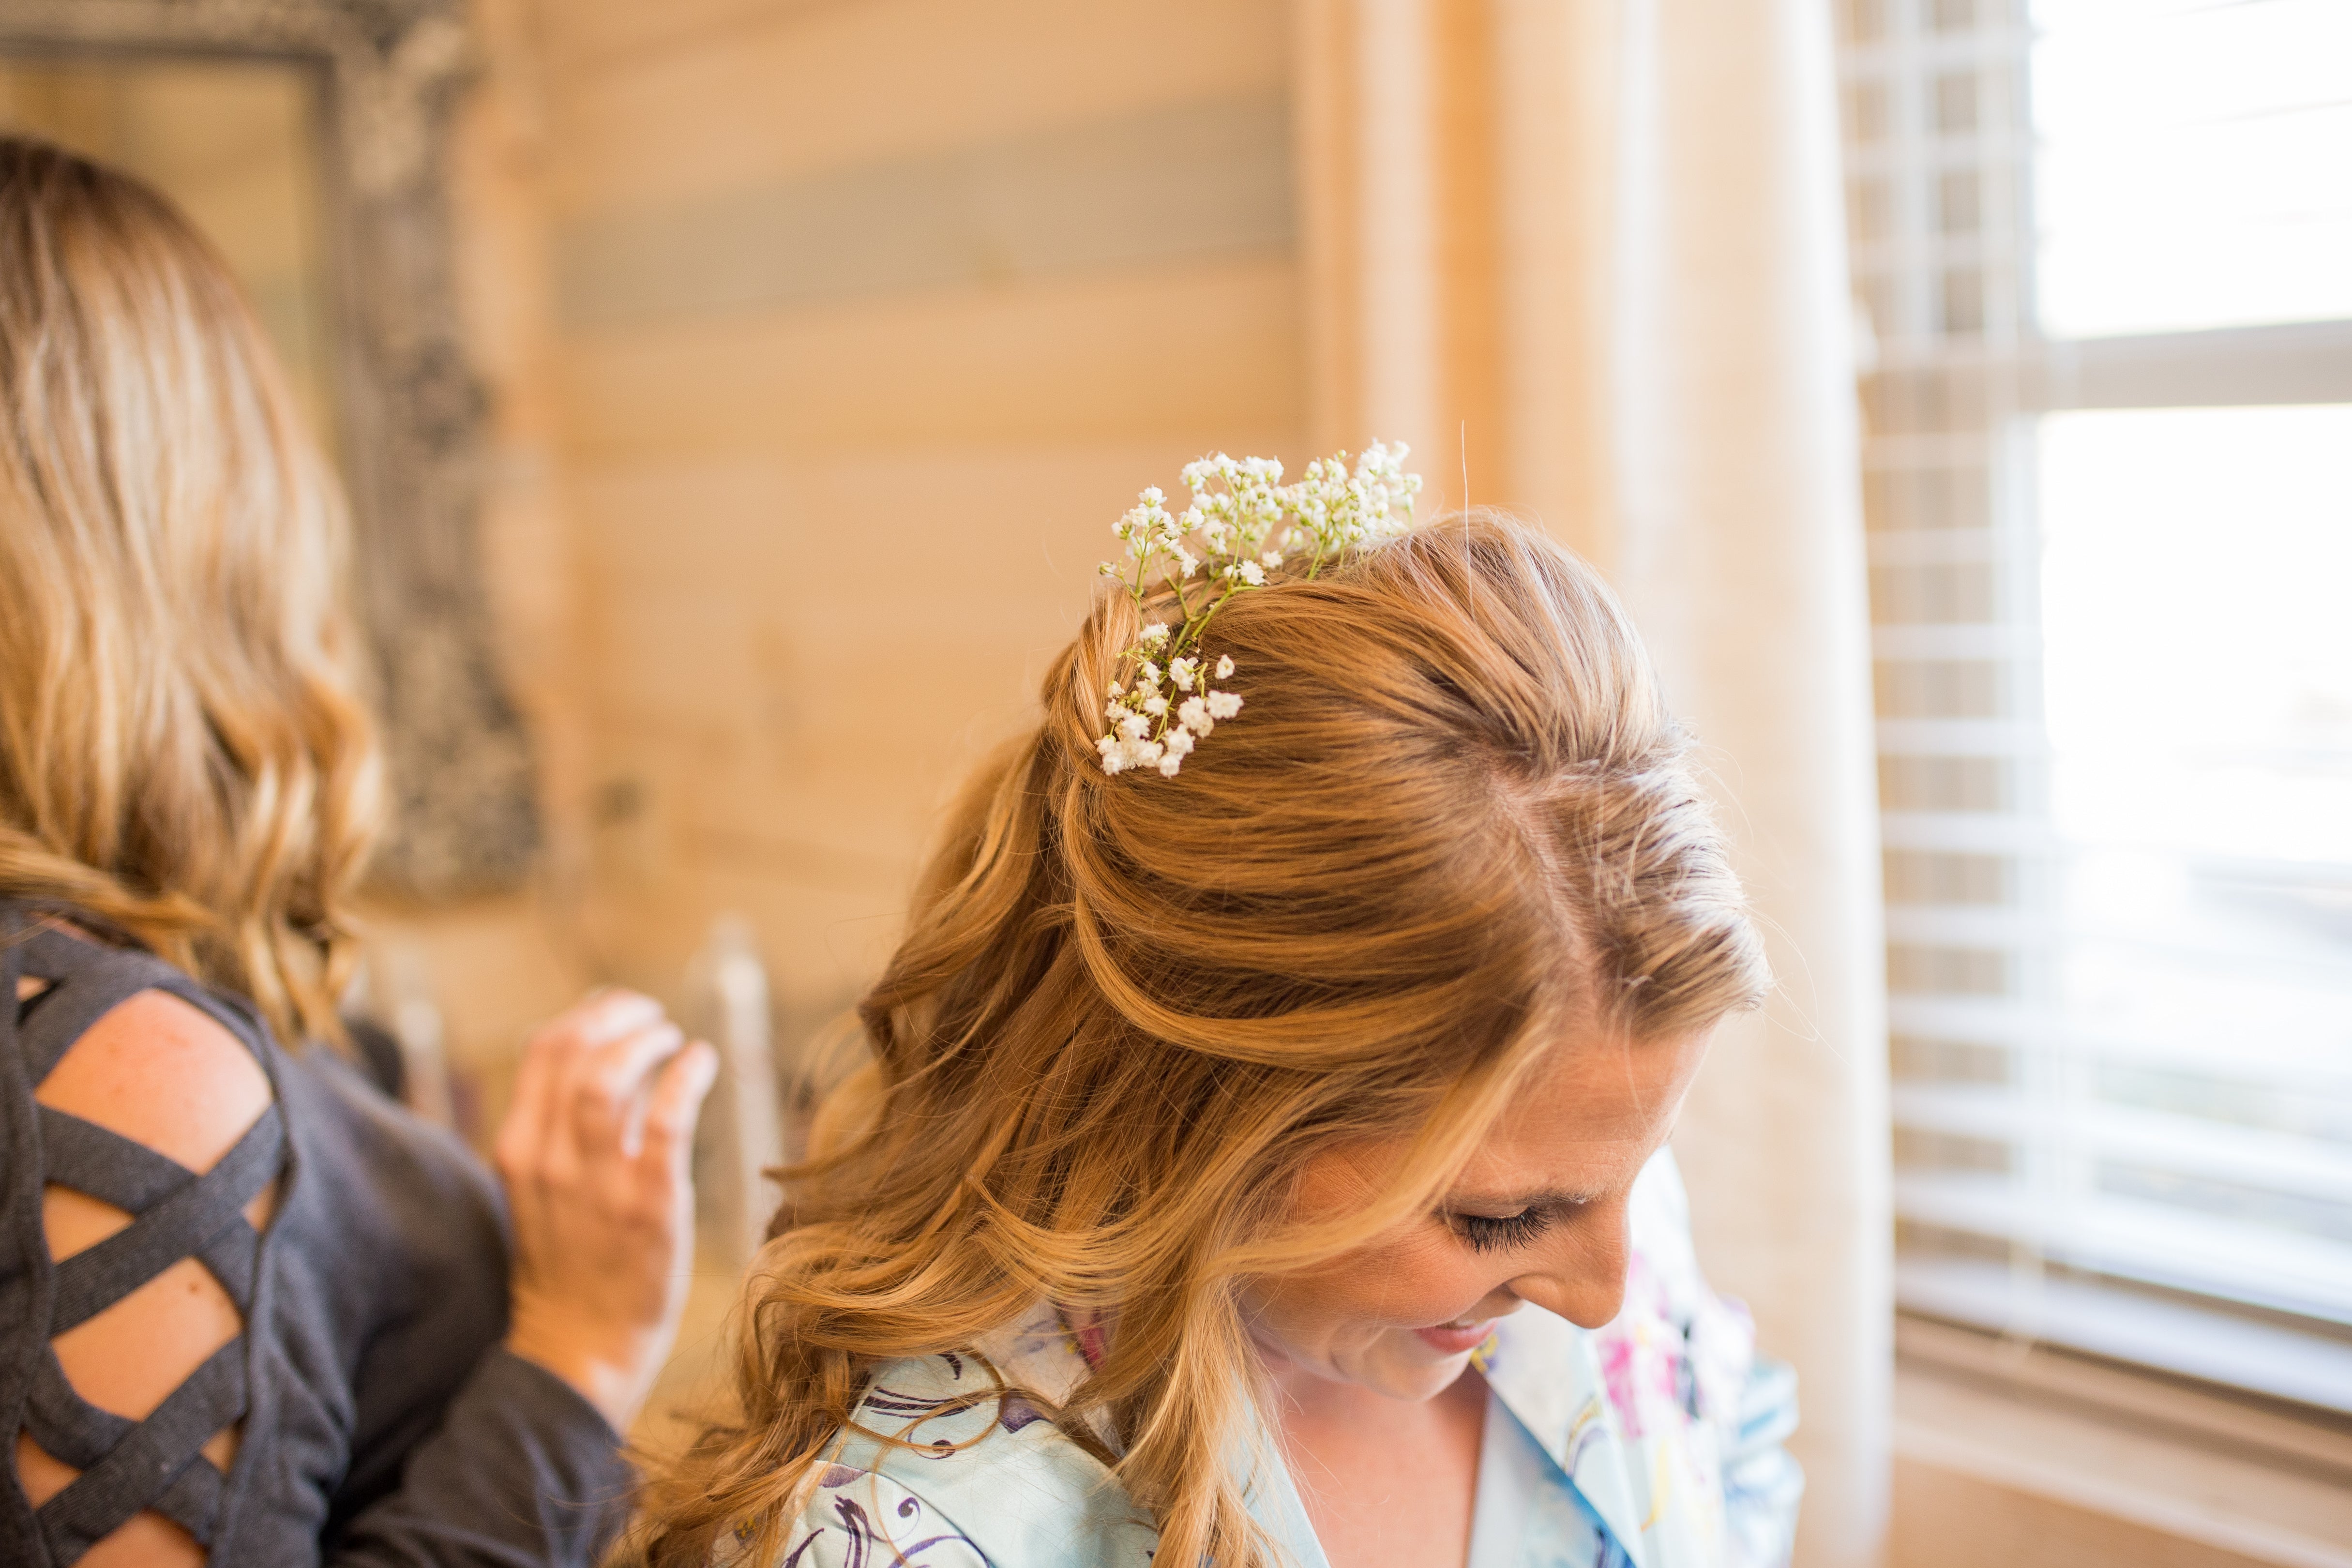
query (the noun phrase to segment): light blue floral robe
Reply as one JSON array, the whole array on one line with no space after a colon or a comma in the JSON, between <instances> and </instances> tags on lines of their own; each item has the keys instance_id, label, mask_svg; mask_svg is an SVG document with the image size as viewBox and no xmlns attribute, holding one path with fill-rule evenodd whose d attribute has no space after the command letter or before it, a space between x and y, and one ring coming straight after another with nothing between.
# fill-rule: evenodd
<instances>
[{"instance_id":1,"label":"light blue floral robe","mask_svg":"<svg viewBox=\"0 0 2352 1568\"><path fill-rule=\"evenodd\" d=\"M1691 1251L1684 1189L1669 1154L1660 1153L1634 1186L1627 1301L1617 1321L1587 1331L1530 1305L1504 1319L1473 1359L1490 1389L1469 1551L1471 1568L1775 1568L1788 1560L1801 1478L1780 1445L1795 1425L1794 1377L1787 1366L1754 1356L1747 1312L1707 1290ZM856 1425L918 1445L900 1448L851 1432L816 1481L778 1557L756 1568L1148 1568L1157 1535L1101 1463L1022 1396L992 1392L1009 1384L1059 1400L1086 1374L1087 1363L1057 1314L1047 1307L972 1348L882 1366L858 1410ZM1328 1568L1289 1476L1277 1464L1251 1489L1255 1514L1298 1568ZM720 1554L729 1568L754 1568L740 1552Z\"/></svg>"}]
</instances>

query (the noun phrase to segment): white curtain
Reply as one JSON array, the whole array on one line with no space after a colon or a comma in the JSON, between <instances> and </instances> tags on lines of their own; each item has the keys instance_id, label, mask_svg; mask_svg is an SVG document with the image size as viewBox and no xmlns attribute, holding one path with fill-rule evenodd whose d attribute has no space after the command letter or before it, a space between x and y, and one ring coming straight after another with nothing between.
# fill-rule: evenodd
<instances>
[{"instance_id":1,"label":"white curtain","mask_svg":"<svg viewBox=\"0 0 2352 1568\"><path fill-rule=\"evenodd\" d=\"M1504 504L1535 515L1612 575L1652 643L1675 704L1698 732L1781 984L1766 1012L1727 1027L1676 1135L1706 1263L1719 1288L1751 1303L1763 1347L1798 1365L1805 1425L1793 1446L1810 1478L1797 1562L1814 1568L1877 1563L1886 1526L1891 1320L1882 939L1849 298L1840 212L1832 33L1826 0L1297 0L1297 64L1308 344L1318 450L1402 436L1446 500Z\"/></svg>"}]
</instances>

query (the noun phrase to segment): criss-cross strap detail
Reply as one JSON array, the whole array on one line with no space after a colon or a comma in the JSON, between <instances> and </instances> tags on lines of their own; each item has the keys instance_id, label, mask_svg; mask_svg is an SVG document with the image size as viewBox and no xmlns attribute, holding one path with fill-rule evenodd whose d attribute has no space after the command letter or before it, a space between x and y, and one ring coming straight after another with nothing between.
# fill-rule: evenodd
<instances>
[{"instance_id":1,"label":"criss-cross strap detail","mask_svg":"<svg viewBox=\"0 0 2352 1568\"><path fill-rule=\"evenodd\" d=\"M244 1315L247 1311L259 1236L241 1212L274 1176L283 1148L283 1123L273 1105L210 1173L201 1176L141 1143L51 1106L36 1107L47 1182L79 1192L142 1218L133 1226L161 1218L155 1207L193 1184L217 1182L226 1190L206 1197L207 1205L217 1205L225 1196L231 1212L194 1252ZM60 1265L59 1295L66 1293L65 1277L87 1252ZM53 1322L53 1333L69 1327L61 1305ZM165 1266L178 1258L175 1254L163 1259Z\"/></svg>"},{"instance_id":2,"label":"criss-cross strap detail","mask_svg":"<svg viewBox=\"0 0 2352 1568\"><path fill-rule=\"evenodd\" d=\"M286 1157L285 1122L273 1102L208 1171L197 1173L136 1142L53 1107L38 1106L35 1116L44 1183L77 1191L131 1215L124 1228L63 1260L49 1261L49 1335L55 1337L92 1318L185 1258L200 1260L244 1317L253 1310L262 1242L244 1210L278 1175ZM21 1423L39 1448L82 1473L34 1514L54 1564L71 1564L96 1542L143 1510L162 1512L209 1546L221 1507L226 1478L201 1451L215 1434L242 1419L248 1404L246 1340L241 1334L218 1349L142 1419L132 1420L94 1406L75 1390L51 1348L35 1371ZM31 1085L45 1079L88 1029L129 998L151 990L175 995L213 1017L265 1062L264 1036L253 1016L147 952L98 944L26 920L21 907L0 907L0 1047L16 1052ZM9 1005L20 973L45 984L37 994Z\"/></svg>"},{"instance_id":3,"label":"criss-cross strap detail","mask_svg":"<svg viewBox=\"0 0 2352 1568\"><path fill-rule=\"evenodd\" d=\"M12 994L18 973L45 983L40 993L18 1003L16 1015L16 1047L24 1059L26 1079L36 1085L45 1079L77 1041L104 1016L132 996L150 990L171 994L213 1017L258 1056L259 1024L250 1011L213 993L152 954L137 950L102 946L46 926L19 927L3 940L16 962L9 977Z\"/></svg>"},{"instance_id":4,"label":"criss-cross strap detail","mask_svg":"<svg viewBox=\"0 0 2352 1568\"><path fill-rule=\"evenodd\" d=\"M18 973L43 984L38 994L19 1001L16 1011L17 1047L24 1058L27 1080L37 1085L47 1078L69 1048L109 1011L144 989L171 989L176 972L147 953L102 947L41 925L12 935L11 946Z\"/></svg>"},{"instance_id":5,"label":"criss-cross strap detail","mask_svg":"<svg viewBox=\"0 0 2352 1568\"><path fill-rule=\"evenodd\" d=\"M54 1184L75 1188L136 1215L131 1226L58 1263L50 1329L54 1336L74 1328L184 1258L196 1257L205 1262L243 1314L248 1308L259 1238L241 1211L276 1175L283 1148L282 1123L274 1105L263 1113L224 1157L202 1176L180 1167L181 1184L163 1197L138 1209L74 1179L45 1157L45 1178ZM44 1138L53 1124L79 1121L60 1114L42 1117ZM103 1187L113 1184L86 1169ZM104 1133L105 1130L81 1122L90 1132ZM118 1137L117 1143L140 1147Z\"/></svg>"},{"instance_id":6,"label":"criss-cross strap detail","mask_svg":"<svg viewBox=\"0 0 2352 1568\"><path fill-rule=\"evenodd\" d=\"M225 1477L200 1450L215 1433L242 1416L245 1408L244 1343L241 1336L222 1346L143 1419L133 1422L90 1405L74 1391L52 1352L37 1375L26 1422L37 1444L83 1473L39 1508L35 1515L55 1561L67 1564L142 1510L153 1510L179 1522L201 1544L210 1544Z\"/></svg>"}]
</instances>

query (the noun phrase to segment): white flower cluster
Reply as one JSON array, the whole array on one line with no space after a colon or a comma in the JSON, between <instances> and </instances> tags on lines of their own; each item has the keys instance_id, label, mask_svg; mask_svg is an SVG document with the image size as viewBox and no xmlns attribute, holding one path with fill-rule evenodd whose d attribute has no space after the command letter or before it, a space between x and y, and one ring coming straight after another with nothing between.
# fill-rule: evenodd
<instances>
[{"instance_id":1,"label":"white flower cluster","mask_svg":"<svg viewBox=\"0 0 2352 1568\"><path fill-rule=\"evenodd\" d=\"M1233 594L1263 586L1288 563L1296 576L1310 579L1349 552L1376 547L1408 529L1422 480L1401 468L1408 447L1373 443L1349 470L1346 453L1309 463L1301 481L1284 487L1278 460L1215 455L1187 465L1182 474L1192 500L1180 515L1168 512L1164 492L1150 487L1113 527L1125 547L1126 563L1104 563L1101 574L1119 581L1141 613L1155 594L1172 594L1183 616L1180 624L1150 619L1123 658L1131 679L1109 683L1106 711L1110 729L1097 742L1106 773L1151 765L1170 778L1217 722L1238 715L1242 697L1210 682L1230 680L1235 667L1229 656L1210 659L1201 641L1210 621Z\"/></svg>"}]
</instances>

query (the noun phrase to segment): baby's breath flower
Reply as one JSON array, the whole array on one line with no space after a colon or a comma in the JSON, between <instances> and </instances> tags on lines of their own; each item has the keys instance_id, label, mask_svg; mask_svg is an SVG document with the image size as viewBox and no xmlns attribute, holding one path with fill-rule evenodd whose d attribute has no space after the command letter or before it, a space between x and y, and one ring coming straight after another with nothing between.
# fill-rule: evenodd
<instances>
[{"instance_id":1,"label":"baby's breath flower","mask_svg":"<svg viewBox=\"0 0 2352 1568\"><path fill-rule=\"evenodd\" d=\"M1283 465L1274 459L1214 453L1185 465L1181 473L1191 500L1180 515L1170 514L1164 491L1149 487L1112 527L1133 570L1106 562L1102 574L1119 579L1139 611L1156 595L1178 601L1183 618L1145 622L1125 656L1134 669L1132 691L1109 682L1105 713L1111 730L1096 745L1107 774L1152 764L1171 777L1200 739L1239 712L1244 700L1235 692L1207 689L1211 666L1199 648L1209 622L1232 595L1266 586L1269 574L1302 556L1307 579L1354 551L1378 546L1409 528L1421 479L1402 470L1406 447L1373 442L1350 465L1346 452L1309 461L1298 481L1285 487ZM1225 681L1234 674L1234 660L1223 656L1214 663L1213 679ZM1171 696L1161 689L1163 678L1185 697L1171 715Z\"/></svg>"}]
</instances>

